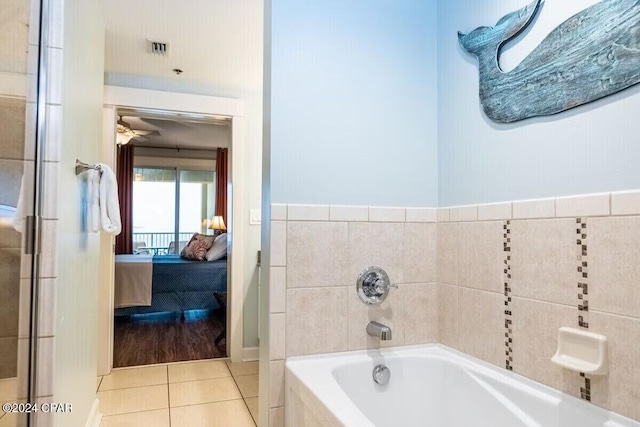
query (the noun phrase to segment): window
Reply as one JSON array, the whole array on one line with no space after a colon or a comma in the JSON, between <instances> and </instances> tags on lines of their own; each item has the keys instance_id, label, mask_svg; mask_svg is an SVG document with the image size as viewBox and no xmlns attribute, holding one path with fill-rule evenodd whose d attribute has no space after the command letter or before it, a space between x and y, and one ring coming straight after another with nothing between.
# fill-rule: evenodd
<instances>
[{"instance_id":1,"label":"window","mask_svg":"<svg viewBox=\"0 0 640 427\"><path fill-rule=\"evenodd\" d=\"M179 253L194 233L213 234L208 228L209 222L215 211L215 171L206 171L154 168L134 168L133 199L133 232L134 252L139 254L166 255Z\"/></svg>"}]
</instances>

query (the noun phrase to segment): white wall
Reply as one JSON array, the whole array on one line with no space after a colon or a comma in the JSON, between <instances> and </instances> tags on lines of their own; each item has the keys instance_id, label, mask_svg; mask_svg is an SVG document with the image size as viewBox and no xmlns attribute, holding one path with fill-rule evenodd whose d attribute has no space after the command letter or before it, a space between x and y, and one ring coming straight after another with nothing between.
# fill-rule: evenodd
<instances>
[{"instance_id":1,"label":"white wall","mask_svg":"<svg viewBox=\"0 0 640 427\"><path fill-rule=\"evenodd\" d=\"M273 2L272 20L271 177L272 203L348 204L382 206L435 206L437 201L437 126L436 1L333 0L318 2L279 0Z\"/></svg>"},{"instance_id":2,"label":"white wall","mask_svg":"<svg viewBox=\"0 0 640 427\"><path fill-rule=\"evenodd\" d=\"M476 60L458 46L457 31L469 32L477 27L494 25L501 17L526 5L529 0L448 0L438 2L439 172L439 206L445 206L631 189L640 188L640 169L637 165L640 149L637 139L640 123L636 118L640 105L639 86L599 101L552 117L532 119L509 125L495 125L481 111L478 94L478 70ZM501 59L501 65L507 70L512 69L540 43L546 35L572 15L594 4L598 0L578 0L574 1L546 1L537 19L515 44L511 42Z\"/></svg>"},{"instance_id":3,"label":"white wall","mask_svg":"<svg viewBox=\"0 0 640 427\"><path fill-rule=\"evenodd\" d=\"M97 352L97 300L100 240L100 235L82 231L83 199L86 189L86 174L77 177L74 172L75 158L91 163L99 160L102 132L103 67L104 28L100 6L97 0L64 0L64 41L62 101L62 148L57 199L59 200L59 220L57 226L57 250L58 270L57 293L57 332L53 364L54 402L69 402L73 404L73 413L55 415L55 427L84 426L95 399Z\"/></svg>"}]
</instances>

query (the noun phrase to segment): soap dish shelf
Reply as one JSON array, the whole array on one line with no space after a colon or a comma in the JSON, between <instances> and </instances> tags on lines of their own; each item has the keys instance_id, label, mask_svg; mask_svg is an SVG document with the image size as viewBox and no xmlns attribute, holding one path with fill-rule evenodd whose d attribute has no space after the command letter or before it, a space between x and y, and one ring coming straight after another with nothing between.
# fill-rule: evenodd
<instances>
[{"instance_id":1,"label":"soap dish shelf","mask_svg":"<svg viewBox=\"0 0 640 427\"><path fill-rule=\"evenodd\" d=\"M608 347L607 338L602 335L573 328L563 327L558 330L558 348L556 354L552 357L551 361L560 366L567 369L587 374L598 375L606 375L608 372Z\"/></svg>"}]
</instances>

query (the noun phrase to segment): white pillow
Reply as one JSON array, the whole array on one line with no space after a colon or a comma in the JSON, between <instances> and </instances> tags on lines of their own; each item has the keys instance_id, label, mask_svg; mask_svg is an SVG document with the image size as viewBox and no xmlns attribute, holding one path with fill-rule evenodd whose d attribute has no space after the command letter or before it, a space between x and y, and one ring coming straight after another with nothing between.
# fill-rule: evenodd
<instances>
[{"instance_id":1,"label":"white pillow","mask_svg":"<svg viewBox=\"0 0 640 427\"><path fill-rule=\"evenodd\" d=\"M207 261L211 261L218 260L224 258L227 254L227 233L223 233L216 237L212 246L208 251L206 255Z\"/></svg>"}]
</instances>

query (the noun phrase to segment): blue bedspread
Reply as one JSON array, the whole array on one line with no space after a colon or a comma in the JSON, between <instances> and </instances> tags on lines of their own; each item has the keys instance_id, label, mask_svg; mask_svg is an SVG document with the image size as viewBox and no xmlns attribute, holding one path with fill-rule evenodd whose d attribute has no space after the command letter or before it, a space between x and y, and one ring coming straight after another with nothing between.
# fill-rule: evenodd
<instances>
[{"instance_id":1,"label":"blue bedspread","mask_svg":"<svg viewBox=\"0 0 640 427\"><path fill-rule=\"evenodd\" d=\"M213 291L226 292L227 288L227 259L212 261L194 261L182 259L177 255L170 255L166 256L153 256L152 288L152 305L147 307L129 307L115 310L115 316L135 314L154 313L170 311L175 312L194 309L208 309L219 308L213 296Z\"/></svg>"}]
</instances>

